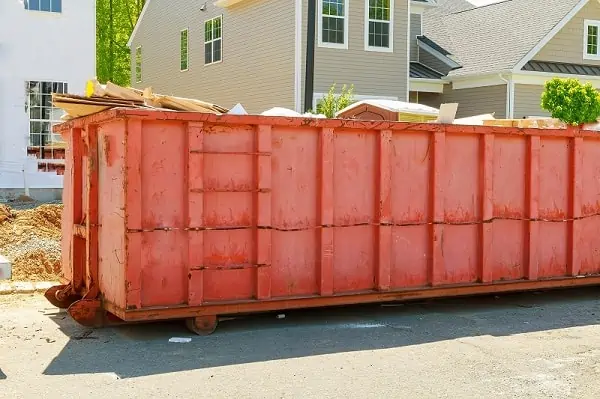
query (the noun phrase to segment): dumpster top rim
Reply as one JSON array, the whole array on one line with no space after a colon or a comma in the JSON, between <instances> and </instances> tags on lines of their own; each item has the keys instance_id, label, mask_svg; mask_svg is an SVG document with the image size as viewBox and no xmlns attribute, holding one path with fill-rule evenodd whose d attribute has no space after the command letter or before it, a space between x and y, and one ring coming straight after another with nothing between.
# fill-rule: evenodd
<instances>
[{"instance_id":1,"label":"dumpster top rim","mask_svg":"<svg viewBox=\"0 0 600 399\"><path fill-rule=\"evenodd\" d=\"M528 136L577 137L591 137L600 138L600 134L594 131L584 130L577 127L564 129L545 129L493 126L442 124L432 123L421 123L390 121L373 121L346 119L330 119L301 117L246 115L220 115L207 113L125 108L114 108L94 114L66 121L52 127L55 133L64 133L74 128L83 128L88 125L95 125L118 119L144 119L162 121L207 122L240 125L265 125L291 127L306 127L338 129L343 128L358 128L368 130L413 131L439 132L469 134L490 134Z\"/></svg>"}]
</instances>

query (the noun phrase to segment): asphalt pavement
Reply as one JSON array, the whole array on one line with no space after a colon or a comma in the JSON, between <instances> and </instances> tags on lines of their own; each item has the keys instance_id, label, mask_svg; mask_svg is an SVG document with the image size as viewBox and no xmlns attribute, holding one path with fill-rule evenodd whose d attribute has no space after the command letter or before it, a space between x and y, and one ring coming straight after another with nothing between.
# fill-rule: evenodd
<instances>
[{"instance_id":1,"label":"asphalt pavement","mask_svg":"<svg viewBox=\"0 0 600 399\"><path fill-rule=\"evenodd\" d=\"M376 305L288 312L282 317L276 313L223 321L213 335L206 337L194 336L179 322L145 324L93 330L76 325L67 314L54 308L40 295L0 296L0 398L45 398L86 397L121 398L366 398L478 398L600 398L600 288L469 298L404 304ZM168 342L173 337L192 339L186 343Z\"/></svg>"}]
</instances>

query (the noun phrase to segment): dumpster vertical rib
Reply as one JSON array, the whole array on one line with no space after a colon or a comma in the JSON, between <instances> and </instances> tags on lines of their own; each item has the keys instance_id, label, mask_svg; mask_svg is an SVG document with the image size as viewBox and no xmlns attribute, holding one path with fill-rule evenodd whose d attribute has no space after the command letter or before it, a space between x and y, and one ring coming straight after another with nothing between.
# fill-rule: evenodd
<instances>
[{"instance_id":1,"label":"dumpster vertical rib","mask_svg":"<svg viewBox=\"0 0 600 399\"><path fill-rule=\"evenodd\" d=\"M539 198L540 176L540 152L541 140L539 136L530 136L528 142L528 172L527 191L528 213L530 220L528 223L528 237L527 241L528 247L527 252L528 256L527 261L527 270L526 277L530 280L535 280L538 278L539 264L538 254L539 234L539 222L535 221L539 216Z\"/></svg>"},{"instance_id":2,"label":"dumpster vertical rib","mask_svg":"<svg viewBox=\"0 0 600 399\"><path fill-rule=\"evenodd\" d=\"M191 307L203 304L204 272L200 267L204 264L204 184L204 124L199 122L189 122L187 126L187 140L186 193L186 222L188 239L187 240L188 284L188 303Z\"/></svg>"},{"instance_id":3,"label":"dumpster vertical rib","mask_svg":"<svg viewBox=\"0 0 600 399\"><path fill-rule=\"evenodd\" d=\"M255 237L257 267L256 271L257 275L257 280L256 294L258 300L271 298L271 255L272 233L271 229L272 220L271 216L272 204L271 198L272 180L272 165L271 161L272 143L272 129L270 125L258 125L256 131L256 145L257 155L255 155L256 162L255 173L257 188L255 203L256 227L256 239Z\"/></svg>"},{"instance_id":4,"label":"dumpster vertical rib","mask_svg":"<svg viewBox=\"0 0 600 399\"><path fill-rule=\"evenodd\" d=\"M320 176L319 203L320 239L320 243L319 247L320 253L318 257L320 266L320 295L325 296L333 294L333 245L334 227L333 229L334 207L334 128L321 128L319 136L319 164Z\"/></svg>"},{"instance_id":5,"label":"dumpster vertical rib","mask_svg":"<svg viewBox=\"0 0 600 399\"><path fill-rule=\"evenodd\" d=\"M126 209L125 220L127 233L126 238L126 251L127 257L125 266L126 274L126 297L127 307L138 309L142 306L141 294L142 252L142 213L143 201L142 190L142 121L138 119L126 119L126 133L125 138L126 154L125 158L126 164L125 192L126 200Z\"/></svg>"},{"instance_id":6,"label":"dumpster vertical rib","mask_svg":"<svg viewBox=\"0 0 600 399\"><path fill-rule=\"evenodd\" d=\"M87 199L86 236L86 259L87 271L86 275L88 291L85 299L95 299L99 293L98 268L98 225L99 221L98 208L99 203L98 178L98 146L97 125L88 125L86 140L87 154L87 186L86 191Z\"/></svg>"},{"instance_id":7,"label":"dumpster vertical rib","mask_svg":"<svg viewBox=\"0 0 600 399\"><path fill-rule=\"evenodd\" d=\"M379 133L379 155L378 182L378 207L377 212L379 220L379 224L377 238L377 248L376 253L378 254L376 275L377 279L377 289L381 291L389 290L391 281L392 243L392 216L391 203L392 181L392 159L393 155L392 136L392 130L384 130Z\"/></svg>"},{"instance_id":8,"label":"dumpster vertical rib","mask_svg":"<svg viewBox=\"0 0 600 399\"><path fill-rule=\"evenodd\" d=\"M482 222L481 227L481 257L480 266L481 268L479 278L482 283L488 283L493 281L492 248L493 248L492 237L493 226L491 222L493 215L493 194L494 134L486 134L482 136L481 145L481 166L481 190L482 194L481 201Z\"/></svg>"},{"instance_id":9,"label":"dumpster vertical rib","mask_svg":"<svg viewBox=\"0 0 600 399\"><path fill-rule=\"evenodd\" d=\"M581 222L577 219L581 217L581 199L583 187L582 182L583 158L583 137L574 137L572 145L570 191L571 196L570 199L570 215L573 220L569 224L569 242L568 249L569 253L568 272L568 276L576 276L580 273L581 267L581 260L579 256L578 246L581 240Z\"/></svg>"},{"instance_id":10,"label":"dumpster vertical rib","mask_svg":"<svg viewBox=\"0 0 600 399\"><path fill-rule=\"evenodd\" d=\"M445 187L446 189L445 169L446 134L444 126L440 126L433 134L431 139L432 141L433 153L431 171L431 202L433 223L432 226L431 249L431 263L430 280L432 286L437 286L443 282L445 271L445 266L443 248L445 213Z\"/></svg>"},{"instance_id":11,"label":"dumpster vertical rib","mask_svg":"<svg viewBox=\"0 0 600 399\"><path fill-rule=\"evenodd\" d=\"M70 222L72 226L79 225L83 222L83 172L82 168L83 156L83 146L82 129L78 128L71 129L72 141L71 157L70 161L72 166L71 170L72 194L72 213ZM77 229L73 228L73 234L70 238L71 242L71 255L70 260L72 268L72 283L73 287L77 292L81 289L84 282L85 264L86 251L84 238L76 236Z\"/></svg>"}]
</instances>

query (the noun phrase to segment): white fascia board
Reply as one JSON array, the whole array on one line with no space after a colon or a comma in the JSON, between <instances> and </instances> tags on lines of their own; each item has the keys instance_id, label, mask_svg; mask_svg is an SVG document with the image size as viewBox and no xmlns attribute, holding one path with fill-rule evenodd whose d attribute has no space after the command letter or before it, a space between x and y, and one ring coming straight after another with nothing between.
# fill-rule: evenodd
<instances>
[{"instance_id":1,"label":"white fascia board","mask_svg":"<svg viewBox=\"0 0 600 399\"><path fill-rule=\"evenodd\" d=\"M449 83L447 82L436 79L434 79L410 78L410 91L413 92L443 93L445 84Z\"/></svg>"},{"instance_id":2,"label":"white fascia board","mask_svg":"<svg viewBox=\"0 0 600 399\"><path fill-rule=\"evenodd\" d=\"M146 0L143 7L141 12L136 22L136 24L133 30L127 43L127 47L131 48L132 42L141 23L146 12L152 0Z\"/></svg>"},{"instance_id":3,"label":"white fascia board","mask_svg":"<svg viewBox=\"0 0 600 399\"><path fill-rule=\"evenodd\" d=\"M600 76L580 75L562 74L528 71L523 71L513 74L512 78L515 84L544 86L545 82L553 78L574 78L579 80L583 83L591 83L595 88L600 89Z\"/></svg>"}]
</instances>

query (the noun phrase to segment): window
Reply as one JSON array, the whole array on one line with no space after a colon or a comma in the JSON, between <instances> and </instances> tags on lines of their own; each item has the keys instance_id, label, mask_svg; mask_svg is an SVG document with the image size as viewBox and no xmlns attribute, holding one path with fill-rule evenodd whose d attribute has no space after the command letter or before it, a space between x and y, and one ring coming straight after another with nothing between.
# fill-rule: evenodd
<instances>
[{"instance_id":1,"label":"window","mask_svg":"<svg viewBox=\"0 0 600 399\"><path fill-rule=\"evenodd\" d=\"M366 0L365 20L365 49L372 51L380 51L389 52L393 51L393 1L389 0Z\"/></svg>"},{"instance_id":2,"label":"window","mask_svg":"<svg viewBox=\"0 0 600 399\"><path fill-rule=\"evenodd\" d=\"M205 65L208 65L222 61L222 16L218 16L218 17L205 21L204 27L205 29Z\"/></svg>"},{"instance_id":3,"label":"window","mask_svg":"<svg viewBox=\"0 0 600 399\"><path fill-rule=\"evenodd\" d=\"M62 13L62 0L24 0L24 6L26 10L40 11L49 12Z\"/></svg>"},{"instance_id":4,"label":"window","mask_svg":"<svg viewBox=\"0 0 600 399\"><path fill-rule=\"evenodd\" d=\"M319 0L318 5L319 9L318 14L319 23L318 38L320 47L339 48L348 49L348 0Z\"/></svg>"},{"instance_id":5,"label":"window","mask_svg":"<svg viewBox=\"0 0 600 399\"><path fill-rule=\"evenodd\" d=\"M188 70L188 63L189 59L188 56L188 29L187 29L180 31L180 71L184 71Z\"/></svg>"},{"instance_id":6,"label":"window","mask_svg":"<svg viewBox=\"0 0 600 399\"><path fill-rule=\"evenodd\" d=\"M28 154L34 155L39 159L55 159L54 148L53 144L62 141L59 135L52 134L52 125L62 122L60 118L63 113L61 109L54 107L52 103L52 93L58 93L63 94L68 92L68 83L60 82L29 81L25 83L26 104L26 109L29 119L29 129Z\"/></svg>"},{"instance_id":7,"label":"window","mask_svg":"<svg viewBox=\"0 0 600 399\"><path fill-rule=\"evenodd\" d=\"M599 43L600 29L600 21L585 20L584 41L584 59L600 59Z\"/></svg>"},{"instance_id":8,"label":"window","mask_svg":"<svg viewBox=\"0 0 600 399\"><path fill-rule=\"evenodd\" d=\"M139 46L136 48L135 59L135 75L136 83L140 83L142 80L142 48L143 47Z\"/></svg>"}]
</instances>

